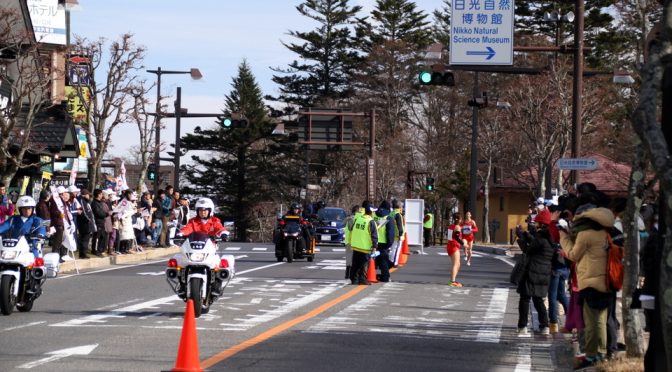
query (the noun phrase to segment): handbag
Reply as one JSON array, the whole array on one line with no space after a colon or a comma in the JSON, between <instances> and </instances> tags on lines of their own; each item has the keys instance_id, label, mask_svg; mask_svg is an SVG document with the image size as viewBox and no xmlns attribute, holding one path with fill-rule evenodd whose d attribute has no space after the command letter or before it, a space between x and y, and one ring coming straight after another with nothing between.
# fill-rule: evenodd
<instances>
[{"instance_id":1,"label":"handbag","mask_svg":"<svg viewBox=\"0 0 672 372\"><path fill-rule=\"evenodd\" d=\"M511 272L510 277L510 284L518 285L523 278L525 273L528 259L526 253L521 254L516 256L516 262Z\"/></svg>"}]
</instances>

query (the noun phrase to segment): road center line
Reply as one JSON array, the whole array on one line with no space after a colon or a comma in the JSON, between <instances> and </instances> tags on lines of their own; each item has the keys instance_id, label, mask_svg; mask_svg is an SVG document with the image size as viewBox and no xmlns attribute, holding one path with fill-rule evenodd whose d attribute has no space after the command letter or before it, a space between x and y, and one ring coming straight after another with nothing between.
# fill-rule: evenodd
<instances>
[{"instance_id":1,"label":"road center line","mask_svg":"<svg viewBox=\"0 0 672 372\"><path fill-rule=\"evenodd\" d=\"M282 332L322 313L332 307L346 300L369 287L366 286L357 286L344 294L306 313L300 316L273 328L221 352L213 356L202 362L202 368L208 368L244 350L267 340Z\"/></svg>"}]
</instances>

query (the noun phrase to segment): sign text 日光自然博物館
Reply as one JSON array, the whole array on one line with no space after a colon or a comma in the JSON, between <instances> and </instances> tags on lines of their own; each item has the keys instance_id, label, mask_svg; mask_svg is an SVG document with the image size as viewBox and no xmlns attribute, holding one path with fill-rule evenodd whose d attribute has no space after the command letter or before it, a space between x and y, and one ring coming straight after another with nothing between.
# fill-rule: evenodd
<instances>
[{"instance_id":1,"label":"sign text \u65e5\u5149\u81ea\u7136\u535a\u7269\u9928","mask_svg":"<svg viewBox=\"0 0 672 372\"><path fill-rule=\"evenodd\" d=\"M450 45L450 64L497 65L513 65L513 34L514 4L512 0L452 0L451 34Z\"/></svg>"}]
</instances>

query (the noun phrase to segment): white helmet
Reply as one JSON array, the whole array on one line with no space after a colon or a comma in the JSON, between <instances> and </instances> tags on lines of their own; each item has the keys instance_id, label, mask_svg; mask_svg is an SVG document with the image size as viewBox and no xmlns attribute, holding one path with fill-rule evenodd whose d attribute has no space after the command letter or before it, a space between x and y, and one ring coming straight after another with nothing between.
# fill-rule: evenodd
<instances>
[{"instance_id":1,"label":"white helmet","mask_svg":"<svg viewBox=\"0 0 672 372\"><path fill-rule=\"evenodd\" d=\"M72 193L76 193L80 192L80 189L75 185L70 185L67 189L68 192Z\"/></svg>"},{"instance_id":2,"label":"white helmet","mask_svg":"<svg viewBox=\"0 0 672 372\"><path fill-rule=\"evenodd\" d=\"M209 198L201 198L196 202L195 207L197 213L199 209L205 209L209 211L208 218L211 216L215 208L213 201Z\"/></svg>"},{"instance_id":3,"label":"white helmet","mask_svg":"<svg viewBox=\"0 0 672 372\"><path fill-rule=\"evenodd\" d=\"M31 208L35 208L36 204L35 200L31 197L27 195L24 195L19 198L17 202L17 208L24 208L28 207Z\"/></svg>"},{"instance_id":4,"label":"white helmet","mask_svg":"<svg viewBox=\"0 0 672 372\"><path fill-rule=\"evenodd\" d=\"M64 193L68 192L66 188L63 186L58 186L57 188L57 192L59 195Z\"/></svg>"}]
</instances>

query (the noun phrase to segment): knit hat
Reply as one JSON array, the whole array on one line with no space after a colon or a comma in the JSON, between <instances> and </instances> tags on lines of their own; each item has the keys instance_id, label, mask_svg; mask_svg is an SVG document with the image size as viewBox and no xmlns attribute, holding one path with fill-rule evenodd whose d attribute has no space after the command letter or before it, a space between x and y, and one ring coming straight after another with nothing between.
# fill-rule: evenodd
<instances>
[{"instance_id":1,"label":"knit hat","mask_svg":"<svg viewBox=\"0 0 672 372\"><path fill-rule=\"evenodd\" d=\"M550 225L551 221L551 215L548 209L544 209L540 211L539 211L536 216L534 220L534 222L539 224Z\"/></svg>"}]
</instances>

